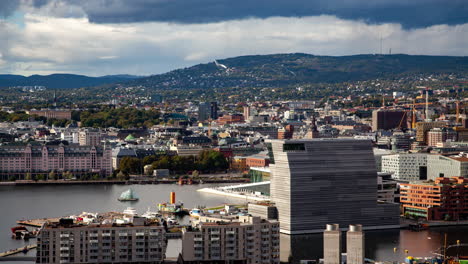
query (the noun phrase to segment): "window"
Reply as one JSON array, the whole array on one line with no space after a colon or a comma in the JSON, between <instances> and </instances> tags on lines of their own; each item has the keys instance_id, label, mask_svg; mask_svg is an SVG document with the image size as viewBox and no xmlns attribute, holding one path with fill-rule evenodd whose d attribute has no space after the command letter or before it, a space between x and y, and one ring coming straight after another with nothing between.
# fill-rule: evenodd
<instances>
[{"instance_id":1,"label":"window","mask_svg":"<svg viewBox=\"0 0 468 264\"><path fill-rule=\"evenodd\" d=\"M304 143L286 143L284 144L283 145L283 151L303 151L305 150L305 146Z\"/></svg>"}]
</instances>

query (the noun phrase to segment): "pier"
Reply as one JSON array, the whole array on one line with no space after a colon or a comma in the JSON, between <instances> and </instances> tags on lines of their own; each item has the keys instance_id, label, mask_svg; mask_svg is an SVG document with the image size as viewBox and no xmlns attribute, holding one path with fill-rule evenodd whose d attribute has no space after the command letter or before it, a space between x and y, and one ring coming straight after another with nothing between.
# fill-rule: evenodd
<instances>
[{"instance_id":1,"label":"pier","mask_svg":"<svg viewBox=\"0 0 468 264\"><path fill-rule=\"evenodd\" d=\"M0 253L0 258L14 255L20 253L24 252L25 248L28 251L37 247L37 244L31 244L33 245L28 245L25 247L18 248L16 249L10 250L3 252Z\"/></svg>"}]
</instances>

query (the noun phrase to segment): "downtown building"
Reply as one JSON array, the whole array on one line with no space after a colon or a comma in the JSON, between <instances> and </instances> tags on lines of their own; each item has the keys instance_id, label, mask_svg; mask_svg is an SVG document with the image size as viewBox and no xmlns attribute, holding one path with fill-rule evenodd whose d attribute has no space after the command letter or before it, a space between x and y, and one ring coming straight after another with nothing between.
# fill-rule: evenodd
<instances>
[{"instance_id":1,"label":"downtown building","mask_svg":"<svg viewBox=\"0 0 468 264\"><path fill-rule=\"evenodd\" d=\"M46 175L51 172L53 172L59 175L65 172L71 172L74 176L88 174L98 174L102 176L109 176L112 172L112 164L111 149L105 145L101 146L90 146L68 145L61 144L57 145L43 145L35 144L15 145L13 144L0 146L0 179L5 180L12 176L16 177L16 179L24 179L26 174L33 176L41 174Z\"/></svg>"},{"instance_id":2,"label":"downtown building","mask_svg":"<svg viewBox=\"0 0 468 264\"><path fill-rule=\"evenodd\" d=\"M311 139L307 140L269 140L271 179L270 195L278 210L281 233L292 234L319 233L323 231L323 226L330 222L345 226L356 223L360 223L367 229L399 228L399 204L378 202L377 172L371 142L367 140L341 139Z\"/></svg>"},{"instance_id":3,"label":"downtown building","mask_svg":"<svg viewBox=\"0 0 468 264\"><path fill-rule=\"evenodd\" d=\"M280 263L280 242L279 225L277 221L271 221L263 219L259 217L246 215L211 215L209 216L201 216L198 220L193 222L192 226L183 230L182 245L182 252L179 257L178 263L187 263L194 264L207 263L211 264L222 263L251 264L262 263L267 264L274 263Z\"/></svg>"},{"instance_id":4,"label":"downtown building","mask_svg":"<svg viewBox=\"0 0 468 264\"><path fill-rule=\"evenodd\" d=\"M95 223L86 225L73 223L72 219L63 219L59 222L46 223L41 229L37 238L37 244L36 263L58 264L61 263L73 263L77 264L92 263L108 264L113 263L163 263L167 245L165 227L157 223L152 223L144 218L133 217L133 223L121 224L112 223L104 224Z\"/></svg>"}]
</instances>

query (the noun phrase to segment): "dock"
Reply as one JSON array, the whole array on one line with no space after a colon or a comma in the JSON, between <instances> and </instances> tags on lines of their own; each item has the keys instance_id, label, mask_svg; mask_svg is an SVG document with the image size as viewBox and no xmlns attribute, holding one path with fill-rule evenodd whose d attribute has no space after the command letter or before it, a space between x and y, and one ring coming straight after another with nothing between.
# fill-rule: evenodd
<instances>
[{"instance_id":1,"label":"dock","mask_svg":"<svg viewBox=\"0 0 468 264\"><path fill-rule=\"evenodd\" d=\"M24 251L25 247L21 247L13 250L9 250L5 252L1 252L0 254L0 258L9 256L14 255L20 253L22 253ZM33 244L31 245L27 245L26 248L28 251L37 247L37 244Z\"/></svg>"},{"instance_id":2,"label":"dock","mask_svg":"<svg viewBox=\"0 0 468 264\"><path fill-rule=\"evenodd\" d=\"M40 219L35 219L23 220L19 220L16 222L19 226L20 225L35 227L40 228L46 222L57 222L61 219L59 218L42 218Z\"/></svg>"}]
</instances>

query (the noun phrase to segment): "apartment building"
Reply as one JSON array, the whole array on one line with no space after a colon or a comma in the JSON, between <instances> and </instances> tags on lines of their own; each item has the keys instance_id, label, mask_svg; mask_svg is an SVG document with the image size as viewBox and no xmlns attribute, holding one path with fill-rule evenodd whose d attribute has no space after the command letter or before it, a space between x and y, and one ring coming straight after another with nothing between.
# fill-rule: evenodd
<instances>
[{"instance_id":1,"label":"apartment building","mask_svg":"<svg viewBox=\"0 0 468 264\"><path fill-rule=\"evenodd\" d=\"M445 122L440 121L434 122L430 121L432 122L417 122L416 125L416 140L417 142L421 142L427 144L428 142L428 131L429 131L434 128L441 128L447 125L447 123Z\"/></svg>"},{"instance_id":2,"label":"apartment building","mask_svg":"<svg viewBox=\"0 0 468 264\"><path fill-rule=\"evenodd\" d=\"M73 219L62 219L58 222L45 224L40 231L37 240L38 248L37 246L36 263L98 263L102 264L111 263L162 263L165 258L166 245L165 228L157 223L150 223L144 218L134 217L133 222L128 224L90 224L86 225L73 223Z\"/></svg>"},{"instance_id":3,"label":"apartment building","mask_svg":"<svg viewBox=\"0 0 468 264\"><path fill-rule=\"evenodd\" d=\"M101 130L97 129L88 128L81 131L79 131L78 139L79 143L79 145L86 146L97 146L101 145Z\"/></svg>"},{"instance_id":4,"label":"apartment building","mask_svg":"<svg viewBox=\"0 0 468 264\"><path fill-rule=\"evenodd\" d=\"M449 141L457 141L457 132L450 128L434 128L427 132L427 138L428 140L427 145L430 146L436 146L440 143L446 142Z\"/></svg>"},{"instance_id":5,"label":"apartment building","mask_svg":"<svg viewBox=\"0 0 468 264\"><path fill-rule=\"evenodd\" d=\"M179 263L244 263L248 264L259 263L280 263L279 232L279 222L266 220L259 217L244 215L239 216L233 215L224 216L218 215L211 216L201 216L198 221L194 221L191 228L188 228L183 231L182 246L182 252L179 257Z\"/></svg>"},{"instance_id":6,"label":"apartment building","mask_svg":"<svg viewBox=\"0 0 468 264\"><path fill-rule=\"evenodd\" d=\"M433 182L414 182L400 185L401 196L400 201L403 207L403 213L406 215L425 218L428 220L464 220L468 219L468 180L462 177L444 178L440 177Z\"/></svg>"}]
</instances>

